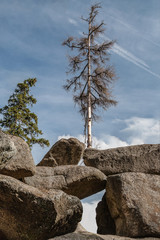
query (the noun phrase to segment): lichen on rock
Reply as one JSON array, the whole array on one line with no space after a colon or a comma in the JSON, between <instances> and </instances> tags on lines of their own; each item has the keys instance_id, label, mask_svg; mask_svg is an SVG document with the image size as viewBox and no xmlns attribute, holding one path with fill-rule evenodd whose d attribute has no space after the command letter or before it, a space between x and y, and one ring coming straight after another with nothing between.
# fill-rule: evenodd
<instances>
[{"instance_id":1,"label":"lichen on rock","mask_svg":"<svg viewBox=\"0 0 160 240\"><path fill-rule=\"evenodd\" d=\"M11 141L9 137L0 130L0 167L1 167L7 162L16 154L17 150L15 146L13 141Z\"/></svg>"}]
</instances>

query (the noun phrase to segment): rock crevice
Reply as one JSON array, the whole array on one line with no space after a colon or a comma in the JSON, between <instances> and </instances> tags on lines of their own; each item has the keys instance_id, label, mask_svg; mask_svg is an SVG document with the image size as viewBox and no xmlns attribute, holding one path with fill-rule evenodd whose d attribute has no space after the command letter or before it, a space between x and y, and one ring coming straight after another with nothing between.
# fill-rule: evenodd
<instances>
[{"instance_id":1,"label":"rock crevice","mask_svg":"<svg viewBox=\"0 0 160 240\"><path fill-rule=\"evenodd\" d=\"M80 240L86 239L105 240L127 240L135 238L147 238L151 240L160 238L160 148L160 144L150 144L131 146L105 150L87 149L84 152L84 144L73 138L67 140L63 139L54 144L50 150L36 167L28 146L21 138L5 134L0 130L0 234L0 240L49 240L53 239L57 240L70 239ZM89 233L81 227L75 230L82 217L82 205L79 199L83 199L96 193L106 188L106 192L98 205L96 211L96 219L98 227L98 234ZM79 166L77 165L81 158L83 153L84 161L87 166ZM23 182L17 179L23 179Z\"/></svg>"}]
</instances>

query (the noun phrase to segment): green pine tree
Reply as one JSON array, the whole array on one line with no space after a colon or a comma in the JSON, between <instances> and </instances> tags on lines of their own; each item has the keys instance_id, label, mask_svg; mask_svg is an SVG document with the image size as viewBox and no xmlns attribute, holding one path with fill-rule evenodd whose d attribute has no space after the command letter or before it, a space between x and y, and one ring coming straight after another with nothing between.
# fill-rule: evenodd
<instances>
[{"instance_id":1,"label":"green pine tree","mask_svg":"<svg viewBox=\"0 0 160 240\"><path fill-rule=\"evenodd\" d=\"M36 85L37 79L35 78L29 78L22 83L18 83L16 88L14 92L10 97L8 101L8 105L7 105L2 108L0 108L0 114L2 114L4 119L0 119L0 125L5 132L6 133L13 135L18 136L25 140L28 144L31 149L33 145L34 144L38 143L41 147L48 146L49 146L49 141L43 138L38 138L38 135L42 135L42 131L38 129L38 118L36 114L31 112L28 106L33 106L33 104L36 104L37 100L31 95L30 94L30 88Z\"/></svg>"}]
</instances>

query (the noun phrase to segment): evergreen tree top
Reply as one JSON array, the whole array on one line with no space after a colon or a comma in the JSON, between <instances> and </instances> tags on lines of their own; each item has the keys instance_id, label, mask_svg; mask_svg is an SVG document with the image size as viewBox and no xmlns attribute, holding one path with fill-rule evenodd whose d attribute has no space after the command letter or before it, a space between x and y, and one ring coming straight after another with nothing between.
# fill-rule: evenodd
<instances>
[{"instance_id":1,"label":"evergreen tree top","mask_svg":"<svg viewBox=\"0 0 160 240\"><path fill-rule=\"evenodd\" d=\"M40 146L44 147L44 145L49 146L49 141L43 138L38 138L37 139L38 135L42 135L42 131L38 129L38 118L36 114L30 111L29 107L31 106L32 107L37 102L36 98L31 95L30 94L30 88L36 85L37 79L35 78L30 78L26 80L25 79L22 83L18 83L16 88L14 92L10 97L8 101L8 105L6 105L2 108L0 108L0 114L2 114L4 119L0 119L0 125L5 131L7 133L18 136L22 138L29 144L30 148L36 143L40 144Z\"/></svg>"}]
</instances>

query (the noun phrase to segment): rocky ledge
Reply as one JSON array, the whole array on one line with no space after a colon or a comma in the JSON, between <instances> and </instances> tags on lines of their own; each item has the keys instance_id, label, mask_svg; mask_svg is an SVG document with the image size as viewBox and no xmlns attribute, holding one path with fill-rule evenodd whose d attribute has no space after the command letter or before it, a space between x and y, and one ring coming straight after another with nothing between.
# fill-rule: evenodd
<instances>
[{"instance_id":1,"label":"rocky ledge","mask_svg":"<svg viewBox=\"0 0 160 240\"><path fill-rule=\"evenodd\" d=\"M92 167L69 165L61 166L63 165L52 168L50 167L39 167L41 166L36 167L36 172L34 176L25 178L25 183L32 186L36 187L40 189L59 189L64 191L65 193L76 196L81 199L85 198L94 194L104 189L105 189L106 183L106 176L99 170Z\"/></svg>"},{"instance_id":2,"label":"rocky ledge","mask_svg":"<svg viewBox=\"0 0 160 240\"><path fill-rule=\"evenodd\" d=\"M73 239L81 240L85 239L102 240L129 240L134 238L153 240L160 239L160 153L159 149L160 145L152 144L125 147L105 150L87 149L84 152L84 144L75 139L61 140L55 143L39 164L35 166L31 153L26 143L20 138L6 134L0 131L0 235L0 240L53 240ZM96 218L98 229L98 234L90 233L80 227L76 228L82 217L82 205L79 199L83 199L103 189L107 190L102 199L98 204L96 211ZM85 166L76 166L83 154Z\"/></svg>"},{"instance_id":3,"label":"rocky ledge","mask_svg":"<svg viewBox=\"0 0 160 240\"><path fill-rule=\"evenodd\" d=\"M98 169L108 176L109 175L120 173L129 172L137 172L155 174L160 174L160 144L142 144L144 145L139 145L122 147L103 150L99 150L90 148L86 149L83 156L84 160L86 166L90 166L94 167Z\"/></svg>"}]
</instances>

